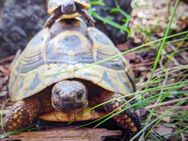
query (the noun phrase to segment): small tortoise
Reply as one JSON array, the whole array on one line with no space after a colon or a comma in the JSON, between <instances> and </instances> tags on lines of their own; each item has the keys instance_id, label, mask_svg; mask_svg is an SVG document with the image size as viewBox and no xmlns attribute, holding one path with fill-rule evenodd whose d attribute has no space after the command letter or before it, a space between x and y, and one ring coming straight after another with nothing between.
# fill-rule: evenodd
<instances>
[{"instance_id":1,"label":"small tortoise","mask_svg":"<svg viewBox=\"0 0 188 141\"><path fill-rule=\"evenodd\" d=\"M88 0L48 0L48 4L47 6L48 12L51 16L49 18L46 22L44 26L45 27L51 27L51 26L56 20L61 18L64 19L71 19L77 17L81 15L88 21L89 26L93 26L94 25L94 21L92 17L88 14L87 9L91 8L90 7Z\"/></svg>"},{"instance_id":2,"label":"small tortoise","mask_svg":"<svg viewBox=\"0 0 188 141\"><path fill-rule=\"evenodd\" d=\"M121 105L126 104L129 97L124 98L123 96L127 96L135 90L135 86L131 76L131 71L129 65L122 55L118 55L120 52L106 35L94 27L89 27L79 18L76 19L59 21L54 23L51 27L42 29L28 44L22 54L13 62L9 83L9 92L11 100L16 102L8 113L4 117L3 127L5 131L9 131L21 128L33 123L33 121L39 117L45 120L58 121L76 121L93 119L98 118L118 108L120 110L122 109ZM140 130L141 126L138 116L129 109L114 117L114 119L120 127L133 134ZM110 100L112 101L96 109L95 112L88 112L81 114L84 110L107 101ZM60 118L55 119L51 116L57 112ZM115 58L107 59L107 58L114 55L118 56ZM62 112L62 114L58 113L57 111ZM107 60L101 61L106 58Z\"/></svg>"}]
</instances>

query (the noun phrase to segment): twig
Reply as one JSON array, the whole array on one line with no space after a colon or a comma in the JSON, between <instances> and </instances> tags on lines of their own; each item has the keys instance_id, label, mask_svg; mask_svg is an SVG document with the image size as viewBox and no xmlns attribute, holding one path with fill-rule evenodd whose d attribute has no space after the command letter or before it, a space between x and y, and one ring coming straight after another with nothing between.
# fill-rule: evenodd
<instances>
[{"instance_id":1,"label":"twig","mask_svg":"<svg viewBox=\"0 0 188 141\"><path fill-rule=\"evenodd\" d=\"M186 54L185 56L184 53L180 53L177 55L180 55L184 60L188 61ZM169 44L169 46L172 50L176 52L177 50L173 45Z\"/></svg>"},{"instance_id":2,"label":"twig","mask_svg":"<svg viewBox=\"0 0 188 141\"><path fill-rule=\"evenodd\" d=\"M168 101L161 103L152 105L145 107L145 110L148 110L153 109L158 107L167 105L171 104L176 103L183 100L188 100L188 97L184 97L186 98L182 98Z\"/></svg>"},{"instance_id":3,"label":"twig","mask_svg":"<svg viewBox=\"0 0 188 141\"><path fill-rule=\"evenodd\" d=\"M186 106L182 106L178 107L179 110L184 111L188 110L188 105L184 105Z\"/></svg>"},{"instance_id":4,"label":"twig","mask_svg":"<svg viewBox=\"0 0 188 141\"><path fill-rule=\"evenodd\" d=\"M135 68L145 66L149 66L153 64L153 60L149 61L145 62L147 61L143 62L142 60L142 63L136 64L134 64L131 66Z\"/></svg>"}]
</instances>

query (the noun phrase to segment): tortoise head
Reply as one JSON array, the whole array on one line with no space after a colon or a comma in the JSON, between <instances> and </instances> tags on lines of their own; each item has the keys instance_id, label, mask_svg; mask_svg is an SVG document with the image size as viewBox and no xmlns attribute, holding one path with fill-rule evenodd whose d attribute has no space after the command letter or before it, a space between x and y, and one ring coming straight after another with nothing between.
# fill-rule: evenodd
<instances>
[{"instance_id":1,"label":"tortoise head","mask_svg":"<svg viewBox=\"0 0 188 141\"><path fill-rule=\"evenodd\" d=\"M49 14L53 14L56 9L60 8L62 13L67 14L72 14L76 13L78 9L77 9L79 5L79 8L89 9L90 8L90 4L89 4L88 0L48 0L48 12Z\"/></svg>"},{"instance_id":2,"label":"tortoise head","mask_svg":"<svg viewBox=\"0 0 188 141\"><path fill-rule=\"evenodd\" d=\"M52 98L51 96L52 105L56 110L66 112L75 111L73 110L82 109L88 106L87 92L86 88L84 84L78 81L64 80L66 81L62 81L55 84L52 90Z\"/></svg>"},{"instance_id":3,"label":"tortoise head","mask_svg":"<svg viewBox=\"0 0 188 141\"><path fill-rule=\"evenodd\" d=\"M67 14L72 14L76 12L76 5L74 1L75 0L64 0L62 4L61 5L61 12Z\"/></svg>"},{"instance_id":4,"label":"tortoise head","mask_svg":"<svg viewBox=\"0 0 188 141\"><path fill-rule=\"evenodd\" d=\"M61 6L61 12L65 14L72 14L77 12L77 8L80 8L89 9L90 7L88 0L63 0L63 3L62 1L60 8Z\"/></svg>"}]
</instances>

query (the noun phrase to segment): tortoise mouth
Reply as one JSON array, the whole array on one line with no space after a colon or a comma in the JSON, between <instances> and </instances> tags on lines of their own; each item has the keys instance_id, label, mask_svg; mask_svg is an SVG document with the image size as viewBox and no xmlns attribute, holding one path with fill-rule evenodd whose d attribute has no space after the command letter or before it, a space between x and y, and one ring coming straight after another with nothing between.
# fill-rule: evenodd
<instances>
[{"instance_id":1,"label":"tortoise mouth","mask_svg":"<svg viewBox=\"0 0 188 141\"><path fill-rule=\"evenodd\" d=\"M61 103L52 103L52 107L53 106L55 110L67 113L70 112L77 110L86 108L88 105L88 101L76 102L61 101Z\"/></svg>"}]
</instances>

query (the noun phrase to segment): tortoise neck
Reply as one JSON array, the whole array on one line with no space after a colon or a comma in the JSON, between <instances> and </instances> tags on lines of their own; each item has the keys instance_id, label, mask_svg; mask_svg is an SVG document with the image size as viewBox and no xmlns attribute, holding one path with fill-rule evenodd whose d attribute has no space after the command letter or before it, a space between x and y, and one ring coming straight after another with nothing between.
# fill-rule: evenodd
<instances>
[{"instance_id":1,"label":"tortoise neck","mask_svg":"<svg viewBox=\"0 0 188 141\"><path fill-rule=\"evenodd\" d=\"M72 19L62 19L61 21L68 25L74 25L76 21L77 23L78 21L78 20L74 18Z\"/></svg>"}]
</instances>

